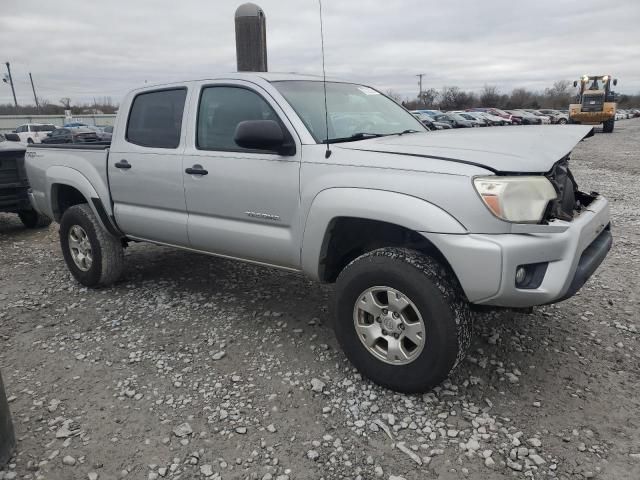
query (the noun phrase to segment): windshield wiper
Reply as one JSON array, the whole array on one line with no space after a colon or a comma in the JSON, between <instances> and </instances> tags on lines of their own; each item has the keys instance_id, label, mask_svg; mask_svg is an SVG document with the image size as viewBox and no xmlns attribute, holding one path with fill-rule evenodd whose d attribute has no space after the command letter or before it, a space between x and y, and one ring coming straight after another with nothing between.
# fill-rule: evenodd
<instances>
[{"instance_id":1,"label":"windshield wiper","mask_svg":"<svg viewBox=\"0 0 640 480\"><path fill-rule=\"evenodd\" d=\"M418 133L419 133L419 131L414 129L408 129L401 132L399 132L392 135L395 135L400 136L405 134Z\"/></svg>"},{"instance_id":2,"label":"windshield wiper","mask_svg":"<svg viewBox=\"0 0 640 480\"><path fill-rule=\"evenodd\" d=\"M354 141L372 138L376 138L381 137L388 134L373 133L363 132L358 132L348 137L334 138L327 140L322 143L338 143L345 142Z\"/></svg>"}]
</instances>

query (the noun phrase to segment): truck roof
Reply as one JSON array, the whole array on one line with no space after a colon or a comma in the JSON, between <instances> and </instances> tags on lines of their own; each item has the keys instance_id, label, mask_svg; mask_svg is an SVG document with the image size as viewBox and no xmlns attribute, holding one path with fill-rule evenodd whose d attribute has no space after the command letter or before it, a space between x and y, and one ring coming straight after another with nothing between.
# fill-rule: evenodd
<instances>
[{"instance_id":1,"label":"truck roof","mask_svg":"<svg viewBox=\"0 0 640 480\"><path fill-rule=\"evenodd\" d=\"M276 72L231 72L233 73L221 74L209 77L162 83L146 85L133 89L134 91L141 90L146 90L150 88L157 88L177 86L189 82L200 81L236 80L244 80L258 83L265 82L271 82L293 80L318 81L319 82L323 81L323 76L319 75L290 73L284 72L280 73ZM327 77L327 81L335 82L353 83L342 79Z\"/></svg>"}]
</instances>

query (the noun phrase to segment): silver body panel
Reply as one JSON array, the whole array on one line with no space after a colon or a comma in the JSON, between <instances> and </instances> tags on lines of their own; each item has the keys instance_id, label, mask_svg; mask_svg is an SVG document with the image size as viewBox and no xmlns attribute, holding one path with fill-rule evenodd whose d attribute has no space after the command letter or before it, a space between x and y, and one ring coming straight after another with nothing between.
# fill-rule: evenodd
<instances>
[{"instance_id":1,"label":"silver body panel","mask_svg":"<svg viewBox=\"0 0 640 480\"><path fill-rule=\"evenodd\" d=\"M588 133L589 127L524 126L505 129L469 129L381 138L333 145L328 159L325 154L326 146L317 144L293 109L269 81L312 77L270 74L234 74L211 80L200 80L143 88L127 94L115 125L111 151L29 148L26 162L35 208L55 219L55 185L71 185L88 199L97 197L126 237L305 272L312 280L321 278L321 261L327 231L337 217L353 217L384 221L421 233L447 257L471 303L519 307L547 303L562 297L568 288L582 252L593 239L598 226L609 223L608 202L602 197L571 222L554 221L547 225L511 224L492 216L472 187L472 177L500 172L545 173ZM271 105L295 140L296 155L285 157L274 154L198 150L195 141L198 101L202 87L217 84L244 86L257 92ZM151 149L130 144L125 138L128 110L136 93L175 86L188 88L179 147L173 150ZM548 274L539 289L524 291L513 288L513 275L518 264L550 262ZM199 164L210 173L206 176L186 175L185 169ZM115 169L114 163L125 158L133 167L128 170Z\"/></svg>"}]
</instances>

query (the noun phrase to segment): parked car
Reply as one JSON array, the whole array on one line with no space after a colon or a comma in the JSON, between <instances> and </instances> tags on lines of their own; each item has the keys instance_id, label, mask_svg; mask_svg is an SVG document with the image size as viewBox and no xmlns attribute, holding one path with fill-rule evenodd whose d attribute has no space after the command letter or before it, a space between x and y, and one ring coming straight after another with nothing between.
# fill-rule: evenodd
<instances>
[{"instance_id":1,"label":"parked car","mask_svg":"<svg viewBox=\"0 0 640 480\"><path fill-rule=\"evenodd\" d=\"M97 126L92 126L86 127L95 132L101 141L111 141L112 135L113 127L109 126L99 126L95 125Z\"/></svg>"},{"instance_id":2,"label":"parked car","mask_svg":"<svg viewBox=\"0 0 640 480\"><path fill-rule=\"evenodd\" d=\"M435 127L435 130L444 130L451 129L453 128L449 123L437 121L434 117L428 114L424 113L418 113L419 116L420 114L420 118L425 120ZM434 128L429 127L433 130Z\"/></svg>"},{"instance_id":3,"label":"parked car","mask_svg":"<svg viewBox=\"0 0 640 480\"><path fill-rule=\"evenodd\" d=\"M483 116L489 120L493 125L499 125L501 126L510 125L514 124L510 118L506 118L499 116L493 114L488 112L475 112Z\"/></svg>"},{"instance_id":4,"label":"parked car","mask_svg":"<svg viewBox=\"0 0 640 480\"><path fill-rule=\"evenodd\" d=\"M419 109L413 111L419 113L420 113L428 115L433 118L436 118L434 117L443 113L443 112L439 110Z\"/></svg>"},{"instance_id":5,"label":"parked car","mask_svg":"<svg viewBox=\"0 0 640 480\"><path fill-rule=\"evenodd\" d=\"M28 197L29 185L27 175L24 167L26 146L13 141L1 141L0 146L0 212L16 213L26 228L40 228L48 226L51 222L49 218L37 212L33 207Z\"/></svg>"},{"instance_id":6,"label":"parked car","mask_svg":"<svg viewBox=\"0 0 640 480\"><path fill-rule=\"evenodd\" d=\"M368 86L343 82L325 82L305 75L237 73L217 78L143 87L124 96L110 147L32 145L27 151L26 163L35 209L59 222L60 245L67 267L79 283L89 287L112 284L122 275L125 262L124 248L129 241L145 241L282 268L322 282L335 282L334 331L349 360L365 375L381 385L403 392L421 392L440 384L463 359L472 335L472 305L522 308L558 302L574 295L602 262L611 247L609 205L605 197L580 191L569 169L569 151L593 130L585 126L482 129L428 133L417 119L398 104Z\"/></svg>"},{"instance_id":7,"label":"parked car","mask_svg":"<svg viewBox=\"0 0 640 480\"><path fill-rule=\"evenodd\" d=\"M428 115L423 113L413 113L414 116L423 123L423 125L432 131L449 129L453 128L447 123L437 121Z\"/></svg>"},{"instance_id":8,"label":"parked car","mask_svg":"<svg viewBox=\"0 0 640 480\"><path fill-rule=\"evenodd\" d=\"M21 142L30 144L39 143L46 137L48 132L55 130L56 126L52 124L34 123L28 123L17 127L14 131L19 137Z\"/></svg>"},{"instance_id":9,"label":"parked car","mask_svg":"<svg viewBox=\"0 0 640 480\"><path fill-rule=\"evenodd\" d=\"M449 124L453 128L465 128L478 127L477 122L473 122L463 117L458 114L452 113L442 113L435 117L436 121L437 121Z\"/></svg>"},{"instance_id":10,"label":"parked car","mask_svg":"<svg viewBox=\"0 0 640 480\"><path fill-rule=\"evenodd\" d=\"M486 112L474 111L469 112L465 112L471 115L486 122L488 126L502 126L507 124L512 122L511 121L491 114Z\"/></svg>"},{"instance_id":11,"label":"parked car","mask_svg":"<svg viewBox=\"0 0 640 480\"><path fill-rule=\"evenodd\" d=\"M553 124L560 124L562 125L567 124L569 119L568 114L554 109L542 109L538 111L542 112L541 113L550 117Z\"/></svg>"},{"instance_id":12,"label":"parked car","mask_svg":"<svg viewBox=\"0 0 640 480\"><path fill-rule=\"evenodd\" d=\"M91 143L98 142L100 139L95 131L82 127L75 127L71 128L65 128L57 129L50 133L41 143L46 144L82 143Z\"/></svg>"},{"instance_id":13,"label":"parked car","mask_svg":"<svg viewBox=\"0 0 640 480\"><path fill-rule=\"evenodd\" d=\"M540 118L542 124L544 124L548 125L552 123L551 117L542 113L537 110L530 109L526 109L527 112Z\"/></svg>"},{"instance_id":14,"label":"parked car","mask_svg":"<svg viewBox=\"0 0 640 480\"><path fill-rule=\"evenodd\" d=\"M542 123L541 118L534 115L526 111L522 110L508 110L507 112L511 114L515 117L520 119L522 125L541 125Z\"/></svg>"},{"instance_id":15,"label":"parked car","mask_svg":"<svg viewBox=\"0 0 640 480\"><path fill-rule=\"evenodd\" d=\"M468 110L473 111L482 112L502 118L508 121L506 125L513 124L521 124L521 118L515 119L513 115L503 110L495 108L483 108L477 107L479 108L474 108Z\"/></svg>"},{"instance_id":16,"label":"parked car","mask_svg":"<svg viewBox=\"0 0 640 480\"><path fill-rule=\"evenodd\" d=\"M450 112L460 116L465 119L468 120L474 124L474 126L481 127L485 127L489 126L489 122L485 119L473 115L473 112L458 111L454 112Z\"/></svg>"}]
</instances>

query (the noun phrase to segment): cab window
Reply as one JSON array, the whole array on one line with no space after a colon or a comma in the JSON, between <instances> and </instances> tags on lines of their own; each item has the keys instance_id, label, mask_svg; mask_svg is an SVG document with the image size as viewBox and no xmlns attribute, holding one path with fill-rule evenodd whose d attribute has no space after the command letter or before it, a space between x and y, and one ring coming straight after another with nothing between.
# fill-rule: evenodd
<instances>
[{"instance_id":1,"label":"cab window","mask_svg":"<svg viewBox=\"0 0 640 480\"><path fill-rule=\"evenodd\" d=\"M237 125L241 122L251 120L273 120L280 123L278 116L269 104L257 93L246 88L225 86L204 87L201 95L198 112L196 145L199 150L247 151L236 144L234 138Z\"/></svg>"}]
</instances>

